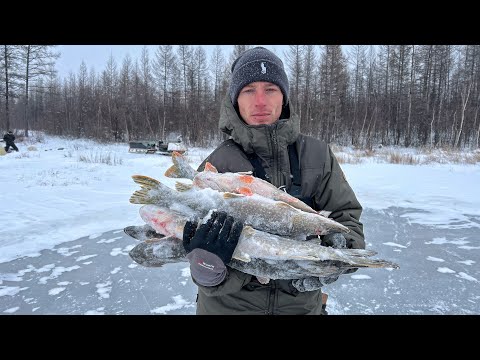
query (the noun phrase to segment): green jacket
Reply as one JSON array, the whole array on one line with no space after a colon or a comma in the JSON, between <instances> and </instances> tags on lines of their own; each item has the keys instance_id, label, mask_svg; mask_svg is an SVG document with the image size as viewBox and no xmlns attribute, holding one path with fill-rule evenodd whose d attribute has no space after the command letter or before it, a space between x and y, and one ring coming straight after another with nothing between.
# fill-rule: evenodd
<instances>
[{"instance_id":1,"label":"green jacket","mask_svg":"<svg viewBox=\"0 0 480 360\"><path fill-rule=\"evenodd\" d=\"M223 105L219 123L221 130L232 137L216 148L197 169L202 171L207 161L216 167L219 172L236 172L253 171L253 167L248 158L249 154L256 153L261 160L269 181L277 187L285 185L288 189L291 183L290 165L287 146L294 143L297 150L301 175L302 196L313 199L313 209L331 211L330 217L350 228L350 232L345 234L348 248L365 248L363 228L360 218L362 208L346 179L331 149L325 142L299 133L299 117L294 115L283 118L271 125L249 126L241 119L227 96ZM267 285L262 285L252 276L230 268L227 277L219 286L205 287L198 284L197 314L320 314L322 306L321 301L321 291L298 292L288 280L271 280ZM286 112L289 116L289 107Z\"/></svg>"}]
</instances>

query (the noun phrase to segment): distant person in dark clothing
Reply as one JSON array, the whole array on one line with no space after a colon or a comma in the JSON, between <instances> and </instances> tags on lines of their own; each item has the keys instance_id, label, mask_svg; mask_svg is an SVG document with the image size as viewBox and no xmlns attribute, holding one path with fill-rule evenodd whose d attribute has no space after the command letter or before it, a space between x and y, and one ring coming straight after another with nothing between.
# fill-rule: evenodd
<instances>
[{"instance_id":1,"label":"distant person in dark clothing","mask_svg":"<svg viewBox=\"0 0 480 360\"><path fill-rule=\"evenodd\" d=\"M10 147L11 147L16 151L18 152L19 151L17 147L14 143L15 137L12 131L11 130L3 136L3 140L6 142L5 151L8 152Z\"/></svg>"}]
</instances>

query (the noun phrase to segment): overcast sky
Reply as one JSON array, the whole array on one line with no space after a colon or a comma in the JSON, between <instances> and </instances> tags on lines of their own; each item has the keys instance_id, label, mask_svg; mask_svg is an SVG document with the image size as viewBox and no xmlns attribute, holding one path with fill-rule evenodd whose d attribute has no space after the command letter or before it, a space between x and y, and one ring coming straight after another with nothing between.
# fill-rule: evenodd
<instances>
[{"instance_id":1,"label":"overcast sky","mask_svg":"<svg viewBox=\"0 0 480 360\"><path fill-rule=\"evenodd\" d=\"M88 71L93 67L97 73L102 72L111 54L116 59L119 66L127 54L131 54L132 60L139 59L144 45L60 45L55 49L62 54L57 61L56 66L58 73L61 78L66 77L71 72L78 73L82 60L85 61ZM283 59L283 51L288 47L285 45L262 45L278 53ZM230 53L233 49L233 45L221 45L227 60ZM147 45L150 55L153 56L158 45ZM214 49L216 45L202 45L208 52Z\"/></svg>"}]
</instances>

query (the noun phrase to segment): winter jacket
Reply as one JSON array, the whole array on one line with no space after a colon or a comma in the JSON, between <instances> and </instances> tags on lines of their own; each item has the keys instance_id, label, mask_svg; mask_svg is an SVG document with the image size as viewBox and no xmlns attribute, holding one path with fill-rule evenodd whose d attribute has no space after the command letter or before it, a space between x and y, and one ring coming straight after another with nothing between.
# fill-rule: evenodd
<instances>
[{"instance_id":1,"label":"winter jacket","mask_svg":"<svg viewBox=\"0 0 480 360\"><path fill-rule=\"evenodd\" d=\"M348 248L365 248L363 228L360 218L362 208L346 179L330 147L324 142L299 133L299 118L295 115L290 116L289 105L287 105L287 118L282 118L271 125L250 126L243 122L227 96L223 105L219 123L221 130L231 137L216 148L199 167L197 171L202 171L207 161L216 167L219 172L236 172L253 171L252 158L260 162L265 172L265 179L278 187L285 186L288 191L292 186L292 179L288 145L295 146L298 156L298 163L301 174L301 194L297 197L311 200L310 204L314 209L331 211L330 217L350 228L350 232L345 234ZM321 314L321 290L302 292L298 292L291 284L291 280L271 280L267 285L260 284L255 277L228 267L228 273L224 281L217 286L208 287L200 285L193 279L198 287L197 314Z\"/></svg>"},{"instance_id":2,"label":"winter jacket","mask_svg":"<svg viewBox=\"0 0 480 360\"><path fill-rule=\"evenodd\" d=\"M7 145L10 145L14 143L15 137L13 134L10 134L8 133L3 136L3 140L5 141Z\"/></svg>"}]
</instances>

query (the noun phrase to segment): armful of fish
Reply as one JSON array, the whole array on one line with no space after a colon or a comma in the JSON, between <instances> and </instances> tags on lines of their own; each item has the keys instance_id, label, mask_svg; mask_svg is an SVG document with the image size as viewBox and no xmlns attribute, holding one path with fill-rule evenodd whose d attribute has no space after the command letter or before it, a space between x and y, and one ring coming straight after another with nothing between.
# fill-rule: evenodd
<instances>
[{"instance_id":1,"label":"armful of fish","mask_svg":"<svg viewBox=\"0 0 480 360\"><path fill-rule=\"evenodd\" d=\"M370 258L377 252L363 249L338 249L322 246L320 240L300 241L268 233L254 229L249 226L244 226L228 266L245 273L265 279L302 279L310 277L326 278L343 274L347 270L355 268L399 268L397 264L386 260ZM139 211L143 220L157 232L166 236L162 238L154 238L140 242L128 253L134 261L146 267L161 266L167 263L187 261L186 252L182 244L183 232L188 217L170 209L149 204L141 207Z\"/></svg>"},{"instance_id":2,"label":"armful of fish","mask_svg":"<svg viewBox=\"0 0 480 360\"><path fill-rule=\"evenodd\" d=\"M130 256L138 263L145 266L161 266L168 262L186 261L186 252L182 245L184 227L188 220L205 218L211 209L218 209L226 212L247 225L242 229L238 243L227 266L243 273L256 276L261 283L266 283L271 279L289 279L296 280L314 277L320 280L324 284L344 273L367 267L386 268L398 268L397 264L385 260L369 258L377 252L363 249L338 249L322 246L320 240L301 241L309 234L324 235L334 232L349 232L348 228L328 217L328 213L315 211L310 208L303 208L296 198L291 199L267 182L258 182L259 179L244 173L219 173L207 163L203 172L197 172L184 162L184 158L173 153L174 166L165 172L165 176L190 178L192 185L177 182L176 191L162 184L158 180L140 175L131 176L142 189L134 192L130 199L131 204L145 204L140 209L141 218L157 232L166 235L163 239L155 238L139 244L130 251Z\"/></svg>"}]
</instances>

